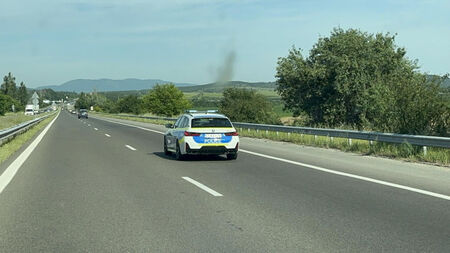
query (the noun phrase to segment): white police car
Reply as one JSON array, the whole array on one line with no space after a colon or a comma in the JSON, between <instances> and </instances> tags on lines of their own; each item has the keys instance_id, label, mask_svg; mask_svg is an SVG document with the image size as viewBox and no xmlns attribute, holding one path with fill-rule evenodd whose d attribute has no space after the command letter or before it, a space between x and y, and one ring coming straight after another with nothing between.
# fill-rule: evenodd
<instances>
[{"instance_id":1,"label":"white police car","mask_svg":"<svg viewBox=\"0 0 450 253\"><path fill-rule=\"evenodd\" d=\"M229 119L225 116L214 111L210 110L203 112L190 110L178 118L175 124L167 124L168 131L164 134L164 153L168 155L173 152L178 160L182 160L186 155L203 154L211 154L220 155L225 154L228 160L233 160L237 158L239 141L239 136Z\"/></svg>"}]
</instances>

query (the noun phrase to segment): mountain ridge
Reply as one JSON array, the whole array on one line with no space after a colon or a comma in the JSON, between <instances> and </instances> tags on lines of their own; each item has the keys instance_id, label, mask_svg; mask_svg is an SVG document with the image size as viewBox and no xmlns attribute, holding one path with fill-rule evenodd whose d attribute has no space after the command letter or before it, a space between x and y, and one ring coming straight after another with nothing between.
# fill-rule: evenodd
<instances>
[{"instance_id":1,"label":"mountain ridge","mask_svg":"<svg viewBox=\"0 0 450 253\"><path fill-rule=\"evenodd\" d=\"M179 87L188 86L192 86L195 84L187 83L179 83L167 81L160 79L139 79L135 78L119 79L113 79L103 78L101 79L77 79L71 80L59 85L50 85L40 86L34 89L40 90L45 89L52 89L58 91L90 92L94 90L99 91L115 91L136 90L151 89L157 84L172 83Z\"/></svg>"},{"instance_id":2,"label":"mountain ridge","mask_svg":"<svg viewBox=\"0 0 450 253\"><path fill-rule=\"evenodd\" d=\"M160 79L139 79L135 78L119 79L111 79L103 78L101 79L75 79L64 83L60 85L53 85L41 86L33 89L39 90L46 89L53 89L54 91L77 92L91 92L94 90L101 92L130 91L135 91L148 90L152 88L157 84L171 83L175 84L178 88L184 92L221 92L226 88L230 87L247 88L251 88L273 90L276 88L276 81L268 82L248 82L240 81L216 82L205 84L179 83L167 81ZM442 87L450 88L450 79L444 79L442 85ZM426 75L430 80L437 76L431 75Z\"/></svg>"}]
</instances>

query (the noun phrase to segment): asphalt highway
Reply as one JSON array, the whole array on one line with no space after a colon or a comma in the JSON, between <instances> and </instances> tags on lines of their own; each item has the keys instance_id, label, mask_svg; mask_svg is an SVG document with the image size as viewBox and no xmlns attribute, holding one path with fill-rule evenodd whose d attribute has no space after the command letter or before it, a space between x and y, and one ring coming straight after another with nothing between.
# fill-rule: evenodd
<instances>
[{"instance_id":1,"label":"asphalt highway","mask_svg":"<svg viewBox=\"0 0 450 253\"><path fill-rule=\"evenodd\" d=\"M99 118L79 119L63 110L9 183L0 194L0 252L450 252L450 200L444 198L450 195L449 169L436 167L436 171L424 172L413 165L397 170L390 174L388 168L396 164L379 159L369 159L370 165L360 161L353 163L348 158L340 163L327 163L325 153L312 149L293 163L286 162L292 155L292 147L243 138L241 146L246 152L240 152L237 160L229 161L222 157L193 157L185 161L178 161L162 153L162 128L136 123L113 122ZM343 175L315 169L307 164L343 173ZM17 155L0 168L0 173L4 173ZM412 187L404 189L396 185ZM413 190L425 190L424 194Z\"/></svg>"}]
</instances>

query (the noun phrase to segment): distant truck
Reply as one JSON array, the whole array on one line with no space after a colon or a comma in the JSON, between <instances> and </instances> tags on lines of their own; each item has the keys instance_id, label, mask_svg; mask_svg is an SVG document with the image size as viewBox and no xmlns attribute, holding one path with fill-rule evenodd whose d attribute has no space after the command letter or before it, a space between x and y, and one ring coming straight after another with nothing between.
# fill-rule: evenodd
<instances>
[{"instance_id":1,"label":"distant truck","mask_svg":"<svg viewBox=\"0 0 450 253\"><path fill-rule=\"evenodd\" d=\"M36 114L34 112L34 105L30 104L27 104L25 108L25 115L32 115Z\"/></svg>"},{"instance_id":2,"label":"distant truck","mask_svg":"<svg viewBox=\"0 0 450 253\"><path fill-rule=\"evenodd\" d=\"M75 110L74 104L70 103L68 103L66 104L66 108L69 112L73 112L71 111Z\"/></svg>"}]
</instances>

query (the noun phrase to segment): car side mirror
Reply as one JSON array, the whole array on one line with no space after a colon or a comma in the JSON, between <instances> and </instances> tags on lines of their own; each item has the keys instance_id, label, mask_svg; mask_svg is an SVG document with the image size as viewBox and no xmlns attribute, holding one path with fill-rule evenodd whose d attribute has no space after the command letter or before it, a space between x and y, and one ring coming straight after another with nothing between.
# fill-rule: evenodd
<instances>
[{"instance_id":1,"label":"car side mirror","mask_svg":"<svg viewBox=\"0 0 450 253\"><path fill-rule=\"evenodd\" d=\"M164 125L166 126L164 127L169 128L173 128L173 124L169 123Z\"/></svg>"}]
</instances>

